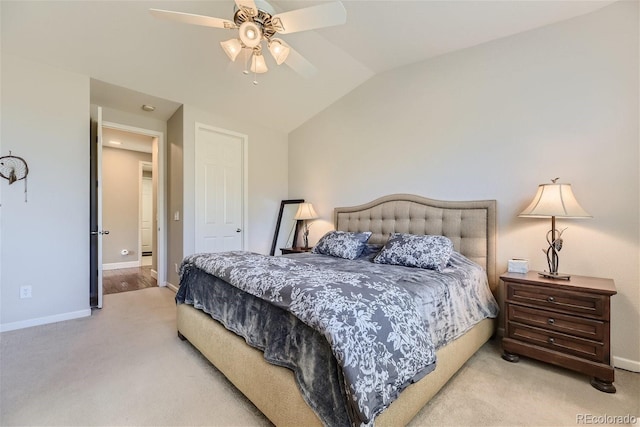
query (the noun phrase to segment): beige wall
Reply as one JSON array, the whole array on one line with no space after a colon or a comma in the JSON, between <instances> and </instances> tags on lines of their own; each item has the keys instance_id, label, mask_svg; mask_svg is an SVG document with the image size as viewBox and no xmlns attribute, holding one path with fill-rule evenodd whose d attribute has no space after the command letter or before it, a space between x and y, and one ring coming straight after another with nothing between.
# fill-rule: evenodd
<instances>
[{"instance_id":1,"label":"beige wall","mask_svg":"<svg viewBox=\"0 0 640 427\"><path fill-rule=\"evenodd\" d=\"M175 264L179 265L183 257L183 169L183 151L184 129L183 120L184 106L181 106L167 122L167 227L167 281L175 286L179 285L179 280ZM177 212L179 216L176 221L175 216Z\"/></svg>"},{"instance_id":2,"label":"beige wall","mask_svg":"<svg viewBox=\"0 0 640 427\"><path fill-rule=\"evenodd\" d=\"M523 219L516 216L533 198L537 185L556 177L572 185L577 199L594 218L589 220L558 220L558 227L566 228L559 269L568 273L614 278L619 293L612 300L612 352L616 365L640 371L640 278L638 262L640 249L638 62L639 51L638 2L618 2L594 13L378 75L291 133L289 144L289 196L310 200L322 218L312 226L310 240L315 242L331 225L333 207L363 203L385 194L404 192L445 200L496 199L498 203L498 269L504 271L509 257L529 258L532 269L545 269L546 261L542 251L550 220Z\"/></svg>"},{"instance_id":3,"label":"beige wall","mask_svg":"<svg viewBox=\"0 0 640 427\"><path fill-rule=\"evenodd\" d=\"M1 203L0 220L1 247L0 252L0 330L7 330L90 315L89 296L89 78L2 53L1 70L1 103L2 119L0 152L6 156L11 150L14 155L23 157L29 165L28 186L28 203L24 198L24 180L9 186L6 180L0 180ZM32 286L32 299L19 299L20 286Z\"/></svg>"},{"instance_id":4,"label":"beige wall","mask_svg":"<svg viewBox=\"0 0 640 427\"><path fill-rule=\"evenodd\" d=\"M103 114L103 121L115 123L121 125L129 126L144 129L161 133L166 133L167 127L166 122L138 114L133 114L111 108L102 106Z\"/></svg>"},{"instance_id":5,"label":"beige wall","mask_svg":"<svg viewBox=\"0 0 640 427\"><path fill-rule=\"evenodd\" d=\"M184 143L184 239L183 246L185 255L193 253L195 246L195 210L194 190L195 182L195 126L196 122L247 135L248 139L248 205L246 209L248 217L248 246L247 250L265 254L269 253L281 199L287 199L288 183L288 139L286 134L242 121L217 116L192 106L185 106L184 121L185 138Z\"/></svg>"},{"instance_id":6,"label":"beige wall","mask_svg":"<svg viewBox=\"0 0 640 427\"><path fill-rule=\"evenodd\" d=\"M103 229L110 231L109 235L103 236L103 264L139 261L138 249L139 243L139 228L140 190L139 186L140 174L140 161L151 162L152 154L108 147L103 147L102 180L103 200ZM129 250L129 255L120 255L123 249Z\"/></svg>"},{"instance_id":7,"label":"beige wall","mask_svg":"<svg viewBox=\"0 0 640 427\"><path fill-rule=\"evenodd\" d=\"M167 282L175 286L180 284L176 268L185 256L193 253L195 249L195 175L195 130L196 122L247 135L248 139L248 204L246 208L247 216L248 250L265 254L269 253L281 200L287 198L288 184L288 140L285 134L240 120L236 120L211 114L194 106L182 105L167 122Z\"/></svg>"},{"instance_id":8,"label":"beige wall","mask_svg":"<svg viewBox=\"0 0 640 427\"><path fill-rule=\"evenodd\" d=\"M2 238L0 249L1 329L12 329L90 315L89 300L89 110L97 106L90 106L90 80L86 77L2 53L2 154L10 150L28 160L31 171L29 178L30 201L26 205L16 183L8 190L5 182L1 183L2 209L0 213L0 234ZM287 199L287 158L288 142L286 134L238 120L213 115L193 107L183 107L169 120L170 130L165 123L143 118L108 108L103 108L103 119L109 122L163 132L169 137L166 145L167 163L167 263L168 283L179 284L173 266L194 248L194 197L193 193L194 133L196 121L247 135L249 143L248 154L249 171L248 176L248 250L268 254L281 199ZM33 285L33 298L25 300L17 298L22 285ZM38 268L33 268L34 251L38 252ZM173 221L174 211L180 211L180 221Z\"/></svg>"},{"instance_id":9,"label":"beige wall","mask_svg":"<svg viewBox=\"0 0 640 427\"><path fill-rule=\"evenodd\" d=\"M248 207L246 205L248 242L247 250L265 254L269 253L281 199L287 199L288 155L288 140L285 134L243 121L217 116L192 106L185 105L168 121L170 169L169 180L169 247L169 282L174 285L178 285L178 278L175 272L175 264L180 264L183 257L193 253L195 249L195 202L194 195L195 175L195 122L247 135L248 143ZM180 221L174 221L174 212L180 208Z\"/></svg>"}]
</instances>

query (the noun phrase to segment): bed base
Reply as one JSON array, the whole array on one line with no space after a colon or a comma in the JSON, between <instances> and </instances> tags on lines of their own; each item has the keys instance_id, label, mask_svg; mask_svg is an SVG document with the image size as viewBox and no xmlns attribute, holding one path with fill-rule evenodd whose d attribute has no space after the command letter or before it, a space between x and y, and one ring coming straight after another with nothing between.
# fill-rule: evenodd
<instances>
[{"instance_id":1,"label":"bed base","mask_svg":"<svg viewBox=\"0 0 640 427\"><path fill-rule=\"evenodd\" d=\"M362 205L335 209L335 226L337 230L357 232L372 231L369 242L383 244L391 232L443 235L451 239L456 250L485 268L492 291L497 294L496 253L496 200L490 200L457 202L436 200L408 194L393 194ZM270 364L264 360L262 352L247 345L244 339L229 331L209 315L182 303L178 306L177 321L178 331L210 361L268 418L277 426L318 426L322 423L302 397L291 370ZM485 319L465 334L437 351L438 362L434 371L403 391L398 398L374 420L377 426L405 426L463 365L495 332L495 319Z\"/></svg>"},{"instance_id":2,"label":"bed base","mask_svg":"<svg viewBox=\"0 0 640 427\"><path fill-rule=\"evenodd\" d=\"M322 426L320 420L303 399L291 370L268 363L260 350L250 347L243 338L226 329L209 315L186 304L180 304L177 308L177 326L179 336L187 340L196 348L215 366L273 423L278 426ZM495 319L485 319L465 334L437 351L438 362L435 370L416 383L411 385L383 412L376 419L375 426L393 426L406 425L482 345L491 338L495 329Z\"/></svg>"}]
</instances>

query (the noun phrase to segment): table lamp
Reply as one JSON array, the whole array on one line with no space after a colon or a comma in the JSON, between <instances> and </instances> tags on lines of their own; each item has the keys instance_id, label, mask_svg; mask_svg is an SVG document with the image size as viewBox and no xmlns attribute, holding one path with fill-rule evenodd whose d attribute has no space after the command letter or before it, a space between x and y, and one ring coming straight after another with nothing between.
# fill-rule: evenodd
<instances>
[{"instance_id":1,"label":"table lamp","mask_svg":"<svg viewBox=\"0 0 640 427\"><path fill-rule=\"evenodd\" d=\"M548 231L546 237L549 247L542 250L546 254L549 271L540 273L538 275L549 278L570 280L570 275L558 273L559 261L559 252L562 247L563 241L561 237L566 228L562 230L557 231L555 221L556 217L563 218L588 218L592 217L579 204L574 195L570 184L565 184L557 183L558 178L554 178L551 184L543 184L539 185L536 195L531 203L518 217L524 217L551 218L551 230Z\"/></svg>"},{"instance_id":2,"label":"table lamp","mask_svg":"<svg viewBox=\"0 0 640 427\"><path fill-rule=\"evenodd\" d=\"M308 239L309 229L308 220L316 219L318 216L313 207L311 203L301 203L294 217L295 220L303 220L303 233L304 247L306 250L309 246L308 243Z\"/></svg>"}]
</instances>

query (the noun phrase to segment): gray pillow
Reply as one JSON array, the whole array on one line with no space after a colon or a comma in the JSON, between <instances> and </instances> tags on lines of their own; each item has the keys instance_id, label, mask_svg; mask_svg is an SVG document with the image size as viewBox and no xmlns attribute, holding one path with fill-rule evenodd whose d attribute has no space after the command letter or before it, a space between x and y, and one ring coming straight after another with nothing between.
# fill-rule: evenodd
<instances>
[{"instance_id":1,"label":"gray pillow","mask_svg":"<svg viewBox=\"0 0 640 427\"><path fill-rule=\"evenodd\" d=\"M352 260L360 256L364 249L368 240L372 233L370 232L362 232L358 233L339 231L331 231L324 235L312 250L312 253L328 255Z\"/></svg>"},{"instance_id":2,"label":"gray pillow","mask_svg":"<svg viewBox=\"0 0 640 427\"><path fill-rule=\"evenodd\" d=\"M373 262L381 264L390 264L434 270L440 272L446 267L453 251L453 244L448 237L432 235L416 235L397 233L392 233L389 239L378 255L374 258Z\"/></svg>"}]
</instances>

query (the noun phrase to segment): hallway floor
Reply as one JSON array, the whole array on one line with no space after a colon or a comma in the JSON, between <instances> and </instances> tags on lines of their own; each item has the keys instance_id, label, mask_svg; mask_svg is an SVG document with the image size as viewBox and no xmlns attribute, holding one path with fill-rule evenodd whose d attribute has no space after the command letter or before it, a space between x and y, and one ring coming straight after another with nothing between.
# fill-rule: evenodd
<instances>
[{"instance_id":1,"label":"hallway floor","mask_svg":"<svg viewBox=\"0 0 640 427\"><path fill-rule=\"evenodd\" d=\"M151 265L144 265L140 267L128 268L103 271L103 295L111 294L136 290L153 287L157 287L157 280L151 276Z\"/></svg>"}]
</instances>

